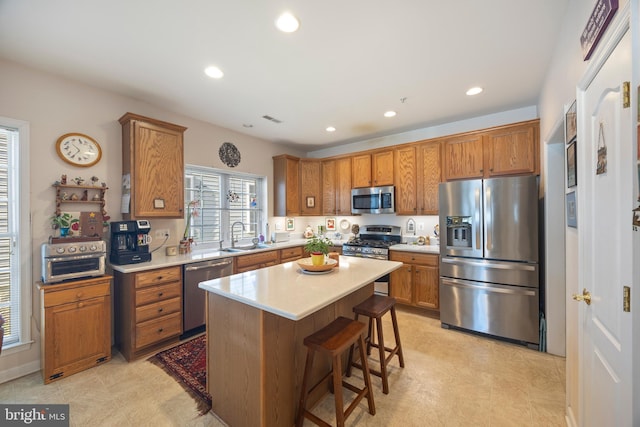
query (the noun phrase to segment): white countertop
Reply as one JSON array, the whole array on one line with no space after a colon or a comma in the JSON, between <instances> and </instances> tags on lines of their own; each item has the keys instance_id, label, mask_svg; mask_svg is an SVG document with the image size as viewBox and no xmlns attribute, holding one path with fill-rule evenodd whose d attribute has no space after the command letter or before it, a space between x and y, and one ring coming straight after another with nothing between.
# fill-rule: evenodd
<instances>
[{"instance_id":1,"label":"white countertop","mask_svg":"<svg viewBox=\"0 0 640 427\"><path fill-rule=\"evenodd\" d=\"M389 247L390 250L395 251L417 252L422 253L439 254L440 250L440 245L428 245L406 244L397 244Z\"/></svg>"},{"instance_id":2,"label":"white countertop","mask_svg":"<svg viewBox=\"0 0 640 427\"><path fill-rule=\"evenodd\" d=\"M311 314L400 267L400 262L340 256L339 265L327 274L315 275L303 274L295 261L217 279L201 282L198 286L205 290L289 319L297 321Z\"/></svg>"},{"instance_id":3,"label":"white countertop","mask_svg":"<svg viewBox=\"0 0 640 427\"><path fill-rule=\"evenodd\" d=\"M229 252L221 251L215 248L201 249L196 245L190 253L171 256L165 255L164 246L152 254L152 260L147 262L123 265L108 264L115 271L123 273L131 273L159 268L188 264L202 261L239 256L261 252L305 245L308 239L301 238L283 242L269 244L267 248L258 248L253 250L241 252ZM394 250L414 252L439 254L439 245L396 244L390 247L390 250ZM335 245L340 246L348 241L344 239L342 240L333 240Z\"/></svg>"},{"instance_id":4,"label":"white countertop","mask_svg":"<svg viewBox=\"0 0 640 427\"><path fill-rule=\"evenodd\" d=\"M112 269L124 273L130 273L171 266L188 264L208 260L232 257L298 246L306 245L307 239L293 239L287 242L282 242L270 244L265 248L257 248L249 251L235 252L231 252L221 251L215 248L200 249L195 245L189 254L180 254L173 256L166 256L164 246L157 251L152 253L152 261L133 264L122 265L108 264ZM343 241L335 241L337 245L342 245Z\"/></svg>"}]
</instances>

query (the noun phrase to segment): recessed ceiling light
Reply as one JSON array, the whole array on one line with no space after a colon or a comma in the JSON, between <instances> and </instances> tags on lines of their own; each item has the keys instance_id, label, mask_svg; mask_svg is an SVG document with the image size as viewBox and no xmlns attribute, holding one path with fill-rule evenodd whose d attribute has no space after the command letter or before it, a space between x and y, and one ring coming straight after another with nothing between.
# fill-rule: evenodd
<instances>
[{"instance_id":1,"label":"recessed ceiling light","mask_svg":"<svg viewBox=\"0 0 640 427\"><path fill-rule=\"evenodd\" d=\"M326 128L327 133L328 132L332 132L336 131L336 128L332 126L330 126Z\"/></svg>"},{"instance_id":2,"label":"recessed ceiling light","mask_svg":"<svg viewBox=\"0 0 640 427\"><path fill-rule=\"evenodd\" d=\"M388 111L384 113L384 116L389 118L392 117L396 116L397 113L394 111Z\"/></svg>"},{"instance_id":3,"label":"recessed ceiling light","mask_svg":"<svg viewBox=\"0 0 640 427\"><path fill-rule=\"evenodd\" d=\"M280 15L276 21L276 25L278 29L284 32L289 33L297 31L300 25L298 19L294 15L289 12L285 12Z\"/></svg>"},{"instance_id":4,"label":"recessed ceiling light","mask_svg":"<svg viewBox=\"0 0 640 427\"><path fill-rule=\"evenodd\" d=\"M466 95L472 96L481 93L483 90L483 88L479 87L473 87L468 90L467 89Z\"/></svg>"},{"instance_id":5,"label":"recessed ceiling light","mask_svg":"<svg viewBox=\"0 0 640 427\"><path fill-rule=\"evenodd\" d=\"M205 69L205 74L212 78L217 79L221 79L224 75L224 74L218 67L214 66L210 66Z\"/></svg>"}]
</instances>

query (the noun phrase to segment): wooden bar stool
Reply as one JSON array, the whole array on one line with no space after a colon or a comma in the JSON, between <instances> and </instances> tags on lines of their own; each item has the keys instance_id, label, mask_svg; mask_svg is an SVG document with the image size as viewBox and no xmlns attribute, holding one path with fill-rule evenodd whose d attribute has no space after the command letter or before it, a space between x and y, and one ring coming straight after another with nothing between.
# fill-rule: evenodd
<instances>
[{"instance_id":1,"label":"wooden bar stool","mask_svg":"<svg viewBox=\"0 0 640 427\"><path fill-rule=\"evenodd\" d=\"M361 315L369 317L368 334L365 340L367 347L367 354L371 354L371 347L375 347L379 349L380 371L369 368L370 373L375 375L381 377L383 386L383 393L388 395L389 389L388 382L387 365L396 354L399 360L400 367L404 368L404 361L400 339L395 308L396 299L392 297L377 295L373 295L353 308L355 315L355 321ZM396 345L393 349L385 346L383 337L382 316L390 311L391 313L392 321ZM353 360L353 348L351 348L349 354L349 361L346 376L350 376L352 366L362 369L362 365ZM372 331L374 318L376 323L378 343L373 342ZM385 357L387 351L389 355Z\"/></svg>"},{"instance_id":2,"label":"wooden bar stool","mask_svg":"<svg viewBox=\"0 0 640 427\"><path fill-rule=\"evenodd\" d=\"M367 397L369 413L375 416L375 409L368 367L364 350L364 342L363 333L366 327L363 323L344 317L338 317L328 325L304 339L304 345L308 348L305 368L301 390L296 426L302 427L305 416L319 426L331 426L305 408L307 396L315 389L329 379L333 380L333 390L335 399L336 421L339 427L344 426L345 419L349 416L363 397ZM342 380L342 363L341 356L348 348L352 348L357 341L359 345L361 357L364 361L363 366L364 387L360 389ZM312 368L314 358L316 351L328 355L332 358L332 370L313 387L308 388L308 383ZM343 410L344 404L342 386L358 394L344 412Z\"/></svg>"}]
</instances>

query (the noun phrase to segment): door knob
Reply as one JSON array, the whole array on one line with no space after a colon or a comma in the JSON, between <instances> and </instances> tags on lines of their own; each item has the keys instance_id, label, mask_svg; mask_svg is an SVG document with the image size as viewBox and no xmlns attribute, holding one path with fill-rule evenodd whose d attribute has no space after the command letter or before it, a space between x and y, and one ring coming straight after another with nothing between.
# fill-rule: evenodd
<instances>
[{"instance_id":1,"label":"door knob","mask_svg":"<svg viewBox=\"0 0 640 427\"><path fill-rule=\"evenodd\" d=\"M584 288L583 291L582 295L577 294L573 294L572 298L577 301L583 301L588 305L592 304L591 303L591 294L585 289Z\"/></svg>"}]
</instances>

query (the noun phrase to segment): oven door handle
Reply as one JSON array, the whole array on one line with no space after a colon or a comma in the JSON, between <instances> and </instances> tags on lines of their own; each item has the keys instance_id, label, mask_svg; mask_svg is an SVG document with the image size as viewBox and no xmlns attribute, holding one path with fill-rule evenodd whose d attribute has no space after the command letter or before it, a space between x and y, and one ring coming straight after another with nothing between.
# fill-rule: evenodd
<instances>
[{"instance_id":1,"label":"oven door handle","mask_svg":"<svg viewBox=\"0 0 640 427\"><path fill-rule=\"evenodd\" d=\"M103 253L93 253L95 254L70 255L58 257L45 257L45 262L61 262L77 260L90 259L103 257L106 255Z\"/></svg>"}]
</instances>

